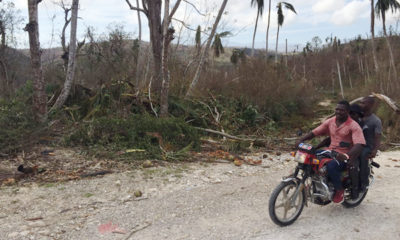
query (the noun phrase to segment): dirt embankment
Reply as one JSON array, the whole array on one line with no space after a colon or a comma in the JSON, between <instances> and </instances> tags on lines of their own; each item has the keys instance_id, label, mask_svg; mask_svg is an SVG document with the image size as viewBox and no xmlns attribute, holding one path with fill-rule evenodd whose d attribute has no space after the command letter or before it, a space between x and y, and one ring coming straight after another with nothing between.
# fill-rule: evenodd
<instances>
[{"instance_id":1,"label":"dirt embankment","mask_svg":"<svg viewBox=\"0 0 400 240\"><path fill-rule=\"evenodd\" d=\"M103 177L54 184L1 187L0 192L0 239L155 239L400 239L400 160L400 152L384 152L376 160L383 166L375 171L375 181L364 202L356 209L346 209L339 205L330 204L324 207L313 205L304 208L303 213L293 225L283 228L274 225L268 215L268 198L274 187L278 184L281 177L292 170L294 163L286 161L287 156L268 156L260 166L244 165L237 167L230 163L191 163L111 174ZM135 190L143 191L143 196L135 197Z\"/></svg>"}]
</instances>

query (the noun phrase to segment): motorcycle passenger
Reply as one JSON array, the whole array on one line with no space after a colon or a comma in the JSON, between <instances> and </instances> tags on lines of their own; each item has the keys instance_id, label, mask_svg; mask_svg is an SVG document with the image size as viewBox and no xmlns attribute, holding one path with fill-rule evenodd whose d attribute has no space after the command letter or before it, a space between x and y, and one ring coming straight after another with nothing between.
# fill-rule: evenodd
<instances>
[{"instance_id":1,"label":"motorcycle passenger","mask_svg":"<svg viewBox=\"0 0 400 240\"><path fill-rule=\"evenodd\" d=\"M359 170L360 166L360 159L361 153L360 155L354 162L354 167L350 169L349 170L349 174L351 181L351 198L354 199L358 198L359 194L360 178ZM358 104L354 104L350 105L350 110L349 114L351 118L359 124L361 128L363 128L364 124L362 120L363 116L363 112L361 108ZM365 134L366 134L363 130L364 138L365 140ZM364 146L363 151L365 147L366 146Z\"/></svg>"},{"instance_id":2,"label":"motorcycle passenger","mask_svg":"<svg viewBox=\"0 0 400 240\"><path fill-rule=\"evenodd\" d=\"M368 188L369 182L369 172L368 159L375 157L380 146L382 131L382 125L381 121L373 112L375 101L374 97L368 96L363 98L360 102L360 106L365 116L362 118L363 126L363 131L366 141L366 145L363 149L360 155L360 180L361 190Z\"/></svg>"},{"instance_id":3,"label":"motorcycle passenger","mask_svg":"<svg viewBox=\"0 0 400 240\"><path fill-rule=\"evenodd\" d=\"M344 160L348 159L349 168L351 169L355 167L356 160L361 152L365 141L362 130L358 123L349 117L350 105L348 102L343 100L338 103L335 110L335 116L325 121L319 126L303 137L298 141L296 147L300 143L318 136L328 135L331 140L328 149L330 150L334 150L340 153L337 159L340 161L332 161L328 162L327 167L328 175L335 188L335 193L332 200L336 203L341 203L344 199L344 189L340 178L342 171L346 169L346 164Z\"/></svg>"}]
</instances>

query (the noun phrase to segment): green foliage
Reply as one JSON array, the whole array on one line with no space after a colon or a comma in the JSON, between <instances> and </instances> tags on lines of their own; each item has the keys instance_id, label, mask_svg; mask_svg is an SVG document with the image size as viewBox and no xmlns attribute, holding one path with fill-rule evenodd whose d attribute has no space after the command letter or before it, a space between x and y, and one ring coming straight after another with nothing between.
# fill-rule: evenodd
<instances>
[{"instance_id":1,"label":"green foliage","mask_svg":"<svg viewBox=\"0 0 400 240\"><path fill-rule=\"evenodd\" d=\"M27 94L24 98L20 97L9 100L0 100L0 152L5 153L9 153L14 152L18 150L22 147L23 142L29 139L29 137L33 132L37 126L33 118L33 113L32 113L30 104L26 104L27 99L31 96L28 93L31 93L31 85L27 83L27 86L23 88L18 92L17 96L27 93Z\"/></svg>"},{"instance_id":2,"label":"green foliage","mask_svg":"<svg viewBox=\"0 0 400 240\"><path fill-rule=\"evenodd\" d=\"M69 146L79 146L79 145L91 147L101 146L108 151L115 151L131 149L137 149L145 151L133 151L128 154L133 154L138 158L162 158L166 151L171 156L170 160L176 158L188 151L189 148L199 149L199 137L197 130L185 123L182 119L174 118L156 118L145 114L143 115L133 115L126 119L102 117L89 122L82 123L68 136L64 140L65 144ZM175 155L170 152L176 152Z\"/></svg>"},{"instance_id":3,"label":"green foliage","mask_svg":"<svg viewBox=\"0 0 400 240\"><path fill-rule=\"evenodd\" d=\"M254 125L254 124L256 120L256 116L257 118L258 113L257 109L251 105L249 105L242 113L241 118L249 125Z\"/></svg>"}]
</instances>

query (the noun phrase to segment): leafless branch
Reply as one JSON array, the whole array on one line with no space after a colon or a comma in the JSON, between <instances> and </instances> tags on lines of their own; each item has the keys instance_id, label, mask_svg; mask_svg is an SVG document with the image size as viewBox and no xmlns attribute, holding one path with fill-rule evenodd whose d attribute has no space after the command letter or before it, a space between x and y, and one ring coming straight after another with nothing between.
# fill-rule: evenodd
<instances>
[{"instance_id":1,"label":"leafless branch","mask_svg":"<svg viewBox=\"0 0 400 240\"><path fill-rule=\"evenodd\" d=\"M196 12L202 16L206 16L206 14L200 12L196 6L192 3L186 0L183 0L184 2L192 6L196 11Z\"/></svg>"},{"instance_id":2,"label":"leafless branch","mask_svg":"<svg viewBox=\"0 0 400 240\"><path fill-rule=\"evenodd\" d=\"M177 10L181 2L181 0L177 0L171 12L170 13L169 17L169 21L170 23L173 16Z\"/></svg>"},{"instance_id":3,"label":"leafless branch","mask_svg":"<svg viewBox=\"0 0 400 240\"><path fill-rule=\"evenodd\" d=\"M194 31L196 32L197 30L192 28L189 26L183 21L179 19L173 18L171 19L180 23L186 28L189 30ZM207 32L203 31L200 31L206 35L209 35Z\"/></svg>"},{"instance_id":4,"label":"leafless branch","mask_svg":"<svg viewBox=\"0 0 400 240\"><path fill-rule=\"evenodd\" d=\"M142 9L138 7L134 7L130 2L129 0L125 0L128 5L129 6L131 10L139 11L143 12L147 17L148 11L147 13L147 9ZM145 6L144 4L143 7Z\"/></svg>"},{"instance_id":5,"label":"leafless branch","mask_svg":"<svg viewBox=\"0 0 400 240\"><path fill-rule=\"evenodd\" d=\"M158 115L153 106L151 98L151 89L152 77L151 77L148 88L148 94L150 105L150 106L156 117L158 117Z\"/></svg>"},{"instance_id":6,"label":"leafless branch","mask_svg":"<svg viewBox=\"0 0 400 240\"><path fill-rule=\"evenodd\" d=\"M147 12L148 12L147 4L146 0L142 0L143 9Z\"/></svg>"}]
</instances>

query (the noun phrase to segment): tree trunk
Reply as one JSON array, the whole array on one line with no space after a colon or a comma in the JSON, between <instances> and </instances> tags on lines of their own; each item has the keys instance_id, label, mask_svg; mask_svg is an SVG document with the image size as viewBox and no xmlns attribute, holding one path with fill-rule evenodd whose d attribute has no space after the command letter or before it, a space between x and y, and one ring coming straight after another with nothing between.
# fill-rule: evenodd
<instances>
[{"instance_id":1,"label":"tree trunk","mask_svg":"<svg viewBox=\"0 0 400 240\"><path fill-rule=\"evenodd\" d=\"M194 77L186 95L186 97L191 96L193 93L194 88L196 85L200 77L204 63L208 57L208 53L211 42L215 34L218 25L225 8L228 1L229 0L223 0L216 19L213 25L213 27L203 51Z\"/></svg>"},{"instance_id":2,"label":"tree trunk","mask_svg":"<svg viewBox=\"0 0 400 240\"><path fill-rule=\"evenodd\" d=\"M140 12L141 11L137 10L137 14L139 27L138 42L137 56L135 66L135 72L136 88L139 89L139 79L140 75L138 69L140 54L140 50L142 38L142 26ZM139 0L136 0L137 8L139 8Z\"/></svg>"},{"instance_id":3,"label":"tree trunk","mask_svg":"<svg viewBox=\"0 0 400 240\"><path fill-rule=\"evenodd\" d=\"M286 68L288 64L288 52L287 39L285 39L285 64Z\"/></svg>"},{"instance_id":4,"label":"tree trunk","mask_svg":"<svg viewBox=\"0 0 400 240\"><path fill-rule=\"evenodd\" d=\"M386 37L387 35L386 28L385 19L386 21L385 10L384 11L382 8L381 13L383 28L383 32Z\"/></svg>"},{"instance_id":5,"label":"tree trunk","mask_svg":"<svg viewBox=\"0 0 400 240\"><path fill-rule=\"evenodd\" d=\"M169 24L169 0L165 0L164 3L164 10L163 31L163 37L162 66L162 86L160 100L160 116L165 118L168 114L168 101L169 83L169 79L168 62L168 58L169 38L170 40L168 28Z\"/></svg>"},{"instance_id":6,"label":"tree trunk","mask_svg":"<svg viewBox=\"0 0 400 240\"><path fill-rule=\"evenodd\" d=\"M339 62L340 61L336 60L337 65L338 77L339 82L341 91L342 98L344 99L344 93L342 81L341 76L341 74Z\"/></svg>"},{"instance_id":7,"label":"tree trunk","mask_svg":"<svg viewBox=\"0 0 400 240\"><path fill-rule=\"evenodd\" d=\"M162 86L160 100L160 117L168 117L168 100L169 90L170 76L168 68L168 63L169 47L170 43L173 39L175 30L172 28L168 28L173 15L176 11L180 4L181 0L177 0L171 12L169 12L169 0L165 0L164 5L163 33L162 45L163 49L162 54Z\"/></svg>"},{"instance_id":8,"label":"tree trunk","mask_svg":"<svg viewBox=\"0 0 400 240\"><path fill-rule=\"evenodd\" d=\"M268 17L267 25L266 38L266 59L268 59L268 47L269 33L270 23L271 7L271 0L269 0L269 4Z\"/></svg>"},{"instance_id":9,"label":"tree trunk","mask_svg":"<svg viewBox=\"0 0 400 240\"><path fill-rule=\"evenodd\" d=\"M3 84L4 97L8 99L9 96L11 91L10 90L9 78L8 76L6 62L5 57L6 41L6 32L5 27L3 21L0 20L0 33L1 37L0 48L0 65L2 69L0 77L1 81ZM1 97L1 92L0 95Z\"/></svg>"},{"instance_id":10,"label":"tree trunk","mask_svg":"<svg viewBox=\"0 0 400 240\"><path fill-rule=\"evenodd\" d=\"M374 64L375 70L375 72L378 72L379 70L378 62L377 62L375 46L374 37L375 39L374 32L374 21L375 17L374 6L374 0L371 0L371 39L372 51Z\"/></svg>"},{"instance_id":11,"label":"tree trunk","mask_svg":"<svg viewBox=\"0 0 400 240\"><path fill-rule=\"evenodd\" d=\"M63 89L62 90L57 100L51 110L53 110L61 108L64 104L68 97L74 80L75 66L76 66L75 62L76 50L76 40L77 24L78 12L79 0L73 0L72 4L71 19L70 41L69 45L68 64L66 78Z\"/></svg>"},{"instance_id":12,"label":"tree trunk","mask_svg":"<svg viewBox=\"0 0 400 240\"><path fill-rule=\"evenodd\" d=\"M29 36L30 54L33 73L34 82L33 87L34 91L33 96L33 112L35 115L35 120L39 122L45 122L47 119L47 96L45 92L45 83L42 71L41 58L41 54L39 38L38 12L38 0L28 0L28 6L29 22L25 28L28 32Z\"/></svg>"},{"instance_id":13,"label":"tree trunk","mask_svg":"<svg viewBox=\"0 0 400 240\"><path fill-rule=\"evenodd\" d=\"M279 34L280 26L278 25L277 33L276 42L275 57L275 63L278 63L278 46Z\"/></svg>"},{"instance_id":14,"label":"tree trunk","mask_svg":"<svg viewBox=\"0 0 400 240\"><path fill-rule=\"evenodd\" d=\"M390 59L390 64L393 69L394 77L394 78L397 83L397 71L396 66L394 61L394 57L392 49L390 42L390 41L387 35L385 35L385 39L387 44L390 58L389 61Z\"/></svg>"},{"instance_id":15,"label":"tree trunk","mask_svg":"<svg viewBox=\"0 0 400 240\"><path fill-rule=\"evenodd\" d=\"M163 39L161 21L161 0L151 0L147 1L148 7L148 21L150 33L150 38L152 49L153 58L154 66L154 83L153 81L154 91L153 92L160 96L161 90L162 80L161 75L161 71L162 43Z\"/></svg>"},{"instance_id":16,"label":"tree trunk","mask_svg":"<svg viewBox=\"0 0 400 240\"><path fill-rule=\"evenodd\" d=\"M258 10L257 9L257 13L255 25L253 36L252 43L252 47L251 56L254 57L254 48L255 40L256 32L258 24L259 15L260 15Z\"/></svg>"}]
</instances>

